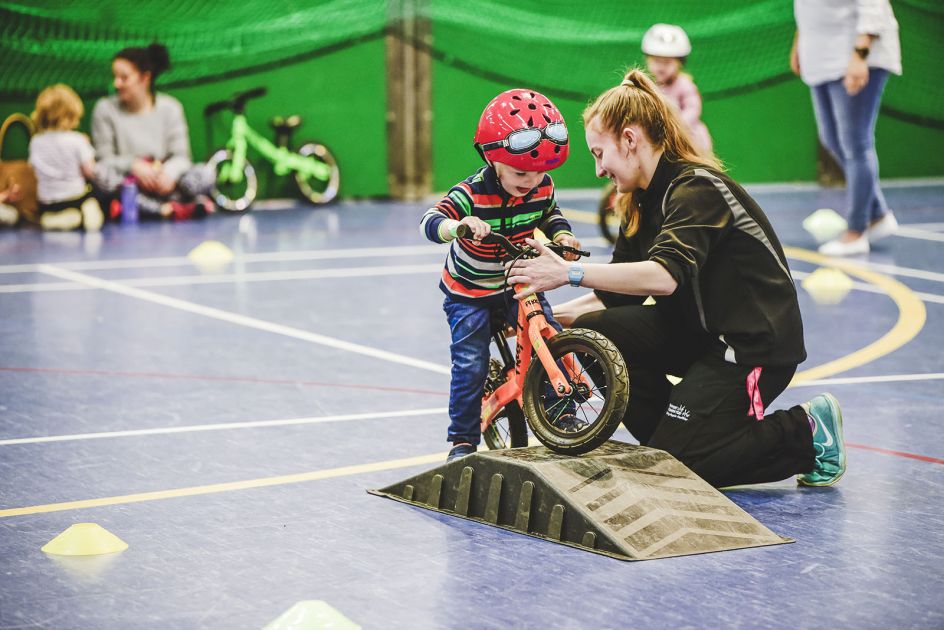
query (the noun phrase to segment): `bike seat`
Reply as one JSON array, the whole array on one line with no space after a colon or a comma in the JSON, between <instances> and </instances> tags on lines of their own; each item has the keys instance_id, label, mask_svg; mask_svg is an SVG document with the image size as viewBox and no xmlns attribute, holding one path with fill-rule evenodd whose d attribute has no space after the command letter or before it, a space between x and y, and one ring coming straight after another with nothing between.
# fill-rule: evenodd
<instances>
[{"instance_id":1,"label":"bike seat","mask_svg":"<svg viewBox=\"0 0 944 630\"><path fill-rule=\"evenodd\" d=\"M302 118L298 115L292 115L287 117L278 116L274 117L269 121L271 126L278 132L287 132L299 127L302 123Z\"/></svg>"}]
</instances>

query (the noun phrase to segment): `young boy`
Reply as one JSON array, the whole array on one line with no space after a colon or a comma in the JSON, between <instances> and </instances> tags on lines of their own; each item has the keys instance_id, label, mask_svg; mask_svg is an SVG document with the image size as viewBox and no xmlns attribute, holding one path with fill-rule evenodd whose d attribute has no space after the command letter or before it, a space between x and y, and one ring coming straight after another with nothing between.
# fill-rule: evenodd
<instances>
[{"instance_id":1,"label":"young boy","mask_svg":"<svg viewBox=\"0 0 944 630\"><path fill-rule=\"evenodd\" d=\"M438 244L452 241L439 286L445 294L444 309L452 334L451 352L452 364L449 411L450 421L447 440L453 444L446 461L474 453L481 438L480 423L482 395L489 362L490 322L493 311L504 312L508 303L513 311L505 314L512 321L516 316L517 302L511 299L510 287L504 287L504 270L499 246L482 244L481 239L494 230L520 245L539 228L555 242L576 248L580 246L556 204L553 183L547 172L562 165L569 155L568 134L562 115L552 102L540 93L525 89L515 89L501 93L487 105L480 118L473 144L487 164L452 188L446 196L423 215L420 226L425 237ZM472 230L472 239L454 239L455 229L461 222ZM543 295L539 295L548 322L560 330Z\"/></svg>"},{"instance_id":2,"label":"young boy","mask_svg":"<svg viewBox=\"0 0 944 630\"><path fill-rule=\"evenodd\" d=\"M94 173L95 164L94 151L87 137L76 131L84 111L81 99L71 88L63 84L57 84L43 90L38 96L32 118L37 130L29 144L29 162L35 171L40 214L40 225L46 230L72 230L83 226L86 231L98 231L102 226L104 215L88 184Z\"/></svg>"}]
</instances>

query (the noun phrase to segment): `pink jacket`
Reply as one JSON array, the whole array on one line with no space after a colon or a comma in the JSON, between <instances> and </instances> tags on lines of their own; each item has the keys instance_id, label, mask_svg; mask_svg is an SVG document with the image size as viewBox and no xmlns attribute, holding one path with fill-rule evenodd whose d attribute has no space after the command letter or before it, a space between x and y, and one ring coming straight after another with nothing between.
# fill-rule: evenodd
<instances>
[{"instance_id":1,"label":"pink jacket","mask_svg":"<svg viewBox=\"0 0 944 630\"><path fill-rule=\"evenodd\" d=\"M706 126L701 121L702 104L699 92L690 75L681 72L671 84L658 86L670 103L676 106L681 118L687 125L697 149L708 152L712 151L712 140Z\"/></svg>"}]
</instances>

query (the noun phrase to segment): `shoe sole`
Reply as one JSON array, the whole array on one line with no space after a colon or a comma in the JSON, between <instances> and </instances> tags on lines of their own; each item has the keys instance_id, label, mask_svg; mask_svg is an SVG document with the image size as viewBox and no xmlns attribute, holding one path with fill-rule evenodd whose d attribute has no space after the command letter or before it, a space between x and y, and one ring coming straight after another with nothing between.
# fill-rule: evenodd
<instances>
[{"instance_id":1,"label":"shoe sole","mask_svg":"<svg viewBox=\"0 0 944 630\"><path fill-rule=\"evenodd\" d=\"M839 448L840 458L840 470L839 474L828 481L822 482L807 482L798 477L796 482L800 485L810 487L823 487L835 485L842 478L846 471L846 451L844 441L842 417L841 409L837 399L830 393L823 394L836 418L836 424L834 432L834 437Z\"/></svg>"}]
</instances>

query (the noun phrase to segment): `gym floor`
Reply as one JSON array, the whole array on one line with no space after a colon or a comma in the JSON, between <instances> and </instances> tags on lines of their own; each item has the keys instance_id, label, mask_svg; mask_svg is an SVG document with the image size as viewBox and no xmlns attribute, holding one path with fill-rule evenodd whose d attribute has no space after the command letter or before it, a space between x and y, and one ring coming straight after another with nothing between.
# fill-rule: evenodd
<instances>
[{"instance_id":1,"label":"gym floor","mask_svg":"<svg viewBox=\"0 0 944 630\"><path fill-rule=\"evenodd\" d=\"M444 462L446 452L449 339L437 283L447 248L424 241L417 228L425 203L350 202L318 209L288 204L194 222L107 226L101 234L0 231L0 628L261 628L302 600L321 600L363 628L643 628L738 627L751 628L944 628L944 421L940 412L944 379L944 181L889 183L885 192L903 228L846 271L856 284L839 305L820 305L800 288L809 359L774 407L790 406L828 389L842 403L850 468L835 488L798 488L794 481L725 490L727 496L776 533L796 539L793 544L639 562L625 562L367 494ZM800 222L816 208L841 206L842 191L800 186L749 186L781 235L798 283L824 262ZM71 524L98 523L130 545L120 553L83 558L48 555L39 549ZM609 259L593 221L599 191L562 191L560 200L595 261ZM205 241L220 241L236 254L230 263L195 262L188 254ZM566 287L548 295L553 304L580 292ZM632 441L622 428L613 439Z\"/></svg>"}]
</instances>

